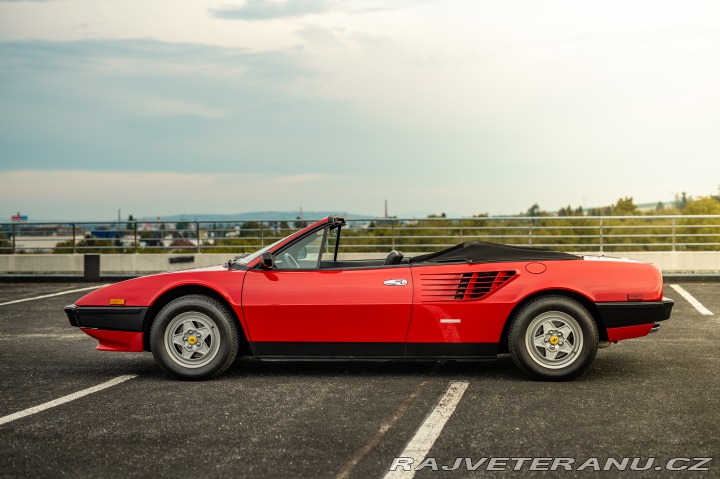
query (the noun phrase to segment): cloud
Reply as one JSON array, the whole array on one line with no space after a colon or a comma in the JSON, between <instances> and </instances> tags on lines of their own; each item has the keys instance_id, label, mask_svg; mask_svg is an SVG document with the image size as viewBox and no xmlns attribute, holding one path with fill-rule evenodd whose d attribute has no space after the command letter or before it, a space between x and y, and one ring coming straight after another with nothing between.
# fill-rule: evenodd
<instances>
[{"instance_id":1,"label":"cloud","mask_svg":"<svg viewBox=\"0 0 720 479\"><path fill-rule=\"evenodd\" d=\"M430 136L403 130L369 117L342 100L323 98L317 72L307 65L303 52L294 50L259 53L248 50L142 40L87 40L70 42L28 41L0 42L0 158L0 170L30 169L51 170L61 166L70 170L201 173L243 173L266 174L280 170L292 178L284 181L298 183L308 171L357 174L366 171L404 172L402 162L394 161L388 164L387 158L409 158L424 171L429 171L437 147Z\"/></svg>"},{"instance_id":2,"label":"cloud","mask_svg":"<svg viewBox=\"0 0 720 479\"><path fill-rule=\"evenodd\" d=\"M69 41L23 40L0 42L0 63L11 75L14 71L25 73L25 69L48 72L88 70L104 70L109 73L120 74L128 73L141 64L143 68L150 68L137 73L152 73L154 69L167 68L172 65L179 69L178 73L193 73L203 75L220 70L226 76L228 71L241 74L245 78L252 77L264 82L268 80L296 80L299 76L304 77L312 75L312 71L305 65L301 52L291 50L260 52L244 49L189 43L175 43L146 39L101 40L100 39Z\"/></svg>"},{"instance_id":3,"label":"cloud","mask_svg":"<svg viewBox=\"0 0 720 479\"><path fill-rule=\"evenodd\" d=\"M309 183L326 180L331 180L334 176L329 174L309 173L305 174L300 174L287 176L283 176L272 179L270 183L277 185L293 185Z\"/></svg>"},{"instance_id":4,"label":"cloud","mask_svg":"<svg viewBox=\"0 0 720 479\"><path fill-rule=\"evenodd\" d=\"M283 1L251 0L247 0L245 4L240 6L227 6L209 9L210 14L216 18L225 19L237 19L251 21L268 20L285 18L298 17L326 12L330 6L329 2L322 0L289 0Z\"/></svg>"},{"instance_id":5,"label":"cloud","mask_svg":"<svg viewBox=\"0 0 720 479\"><path fill-rule=\"evenodd\" d=\"M331 30L315 25L308 25L294 33L306 41L309 45L313 46L331 48L337 48L345 46Z\"/></svg>"},{"instance_id":6,"label":"cloud","mask_svg":"<svg viewBox=\"0 0 720 479\"><path fill-rule=\"evenodd\" d=\"M422 3L426 3L435 0L366 0L362 2L355 2L347 0L337 0L333 1L321 0L248 0L242 5L229 5L209 9L210 15L216 18L230 20L260 21L303 17L303 16L323 14L331 12L339 12L349 14L366 14L383 13L412 7Z\"/></svg>"},{"instance_id":7,"label":"cloud","mask_svg":"<svg viewBox=\"0 0 720 479\"><path fill-rule=\"evenodd\" d=\"M195 170L213 168L222 171L261 171L268 166L257 160L296 157L299 146L309 136L313 124L330 113L328 104L307 97L314 89L306 87L318 73L306 65L302 52L280 51L261 53L238 49L142 40L102 40L63 42L29 40L0 43L0 155L3 159L0 170L19 167L48 168L61 163L69 168L160 170Z\"/></svg>"}]
</instances>

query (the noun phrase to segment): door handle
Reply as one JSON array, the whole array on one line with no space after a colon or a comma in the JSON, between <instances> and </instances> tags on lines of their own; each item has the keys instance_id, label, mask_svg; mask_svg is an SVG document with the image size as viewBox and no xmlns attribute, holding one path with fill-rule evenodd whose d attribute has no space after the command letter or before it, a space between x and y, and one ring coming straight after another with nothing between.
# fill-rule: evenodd
<instances>
[{"instance_id":1,"label":"door handle","mask_svg":"<svg viewBox=\"0 0 720 479\"><path fill-rule=\"evenodd\" d=\"M388 280L384 281L384 285L389 286L404 286L408 283L406 279L390 279L392 280Z\"/></svg>"}]
</instances>

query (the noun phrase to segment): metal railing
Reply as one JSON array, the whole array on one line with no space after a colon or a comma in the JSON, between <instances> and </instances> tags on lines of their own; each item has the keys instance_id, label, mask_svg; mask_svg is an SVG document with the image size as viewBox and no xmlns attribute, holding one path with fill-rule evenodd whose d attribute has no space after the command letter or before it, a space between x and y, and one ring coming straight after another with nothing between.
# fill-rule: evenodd
<instances>
[{"instance_id":1,"label":"metal railing","mask_svg":"<svg viewBox=\"0 0 720 479\"><path fill-rule=\"evenodd\" d=\"M409 252L433 251L471 240L540 247L558 250L593 252L634 251L681 251L720 250L720 215L669 216L650 215L644 216L508 217L397 219L351 219L343 230L341 248L345 252L370 252L400 249ZM0 223L0 254L37 253L238 253L257 250L309 224L311 220L281 221L172 221L105 223L100 222L50 223Z\"/></svg>"}]
</instances>

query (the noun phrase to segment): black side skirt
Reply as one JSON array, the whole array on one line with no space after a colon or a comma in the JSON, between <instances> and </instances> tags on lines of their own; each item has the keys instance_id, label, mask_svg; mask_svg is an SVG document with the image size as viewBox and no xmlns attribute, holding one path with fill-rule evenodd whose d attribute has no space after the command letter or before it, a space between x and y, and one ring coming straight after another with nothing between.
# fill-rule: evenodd
<instances>
[{"instance_id":1,"label":"black side skirt","mask_svg":"<svg viewBox=\"0 0 720 479\"><path fill-rule=\"evenodd\" d=\"M254 355L260 357L287 358L439 358L493 358L497 355L498 347L496 343L388 343L365 342L361 343L353 342L250 342L251 348Z\"/></svg>"}]
</instances>

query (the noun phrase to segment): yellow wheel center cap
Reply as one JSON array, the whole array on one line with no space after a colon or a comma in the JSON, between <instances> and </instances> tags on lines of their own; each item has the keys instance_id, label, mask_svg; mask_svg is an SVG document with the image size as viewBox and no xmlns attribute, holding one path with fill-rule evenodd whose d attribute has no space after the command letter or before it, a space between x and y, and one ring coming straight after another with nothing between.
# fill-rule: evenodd
<instances>
[{"instance_id":1,"label":"yellow wheel center cap","mask_svg":"<svg viewBox=\"0 0 720 479\"><path fill-rule=\"evenodd\" d=\"M193 345L197 342L197 338L194 336L190 336L188 339L188 343L191 345Z\"/></svg>"},{"instance_id":2,"label":"yellow wheel center cap","mask_svg":"<svg viewBox=\"0 0 720 479\"><path fill-rule=\"evenodd\" d=\"M559 340L560 339L556 336L554 335L550 337L549 342L553 345L554 345L558 344Z\"/></svg>"}]
</instances>

